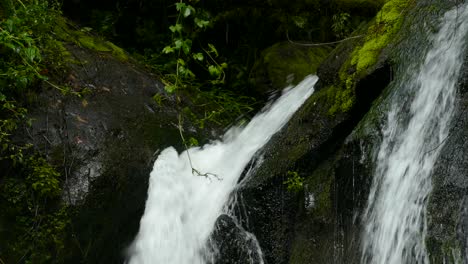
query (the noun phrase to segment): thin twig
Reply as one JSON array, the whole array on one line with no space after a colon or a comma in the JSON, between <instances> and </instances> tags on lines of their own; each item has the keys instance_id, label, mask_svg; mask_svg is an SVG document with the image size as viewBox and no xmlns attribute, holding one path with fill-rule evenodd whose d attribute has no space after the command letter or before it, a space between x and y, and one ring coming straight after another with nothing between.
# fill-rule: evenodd
<instances>
[{"instance_id":1,"label":"thin twig","mask_svg":"<svg viewBox=\"0 0 468 264\"><path fill-rule=\"evenodd\" d=\"M201 173L199 170L195 169L192 162L191 157L189 153L189 149L186 143L186 141L183 135L182 121L181 115L179 113L178 120L179 122L178 127L180 136L185 147L188 159L192 170L192 174L195 175L205 177L209 179L211 182L211 178L208 176L211 176L219 180L220 181L223 179L218 176L218 175L212 173L206 172L208 173Z\"/></svg>"},{"instance_id":2,"label":"thin twig","mask_svg":"<svg viewBox=\"0 0 468 264\"><path fill-rule=\"evenodd\" d=\"M347 38L337 41L332 42L316 43L301 43L293 41L289 38L289 36L288 32L286 32L286 36L288 41L289 42L296 45L305 46L321 46L338 44L339 43L353 39L360 38L364 36L365 35L360 35Z\"/></svg>"}]
</instances>

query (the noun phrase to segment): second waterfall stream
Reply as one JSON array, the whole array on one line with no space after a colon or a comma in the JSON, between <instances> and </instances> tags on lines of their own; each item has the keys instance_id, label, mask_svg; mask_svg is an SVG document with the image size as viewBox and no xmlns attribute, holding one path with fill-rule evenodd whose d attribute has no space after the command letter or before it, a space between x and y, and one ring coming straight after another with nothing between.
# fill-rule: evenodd
<instances>
[{"instance_id":1,"label":"second waterfall stream","mask_svg":"<svg viewBox=\"0 0 468 264\"><path fill-rule=\"evenodd\" d=\"M275 133L279 131L312 93L317 80L317 76L308 76L300 84L283 92L282 96L269 107L252 119L250 123L244 127L234 127L227 132L222 140L202 147L188 149L193 167L202 174L207 173L216 175L221 181L212 176L212 180L192 173L192 168L186 152L179 154L174 148L170 147L162 151L155 163L151 173L145 211L140 223L140 229L136 239L130 250L129 264L196 264L209 263L214 257L207 244L214 227L217 217L221 214L224 206L235 187L244 169L256 152L262 148Z\"/></svg>"},{"instance_id":2,"label":"second waterfall stream","mask_svg":"<svg viewBox=\"0 0 468 264\"><path fill-rule=\"evenodd\" d=\"M431 173L439 153L447 138L455 106L456 85L460 75L468 27L468 9L466 4L446 13L441 22L440 31L430 38L431 46L421 65L410 69L408 81L399 83L398 92L393 97L377 159L377 166L364 219L365 224L363 238L363 263L382 264L417 264L430 263L425 249L426 219L426 205L431 189Z\"/></svg>"}]
</instances>

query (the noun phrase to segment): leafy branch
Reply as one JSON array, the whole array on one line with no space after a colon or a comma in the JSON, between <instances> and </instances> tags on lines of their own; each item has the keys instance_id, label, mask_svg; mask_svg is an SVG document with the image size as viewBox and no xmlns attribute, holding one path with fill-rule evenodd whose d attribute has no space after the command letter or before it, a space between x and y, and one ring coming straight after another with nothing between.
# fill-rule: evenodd
<instances>
[{"instance_id":1,"label":"leafy branch","mask_svg":"<svg viewBox=\"0 0 468 264\"><path fill-rule=\"evenodd\" d=\"M167 81L166 88L167 92L173 92L178 89L185 88L187 83L193 84L197 83L196 76L192 69L194 63L201 66L211 77L210 84L223 84L225 80L225 74L224 70L228 67L227 63L218 63L217 58L219 55L214 45L209 43L207 48L200 47L200 51L194 50L193 43L199 33L207 29L211 25L209 14L201 8L197 8L180 0L175 6L177 12L178 12L175 24L171 25L168 29L172 32L171 39L171 44L163 48L162 52L165 54L175 54L175 74L167 74L173 81Z\"/></svg>"}]
</instances>

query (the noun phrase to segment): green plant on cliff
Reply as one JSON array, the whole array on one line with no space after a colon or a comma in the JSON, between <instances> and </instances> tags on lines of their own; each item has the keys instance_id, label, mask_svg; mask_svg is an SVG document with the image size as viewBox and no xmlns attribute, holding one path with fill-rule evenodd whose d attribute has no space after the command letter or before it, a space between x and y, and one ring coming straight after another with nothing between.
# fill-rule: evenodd
<instances>
[{"instance_id":1,"label":"green plant on cliff","mask_svg":"<svg viewBox=\"0 0 468 264\"><path fill-rule=\"evenodd\" d=\"M210 26L210 17L209 13L200 8L197 8L181 0L174 4L177 11L177 18L174 24L169 27L172 34L171 44L165 47L162 52L166 54L174 54L173 63L175 66L175 73L166 74L166 90L171 93L177 89L184 88L196 82L196 76L192 70L193 64L197 64L206 70L211 78L210 83L215 85L224 83L225 75L224 69L227 69L227 63L218 63L219 55L217 50L213 44L208 43L206 47L202 45L198 45L198 50L196 50L193 44L198 34ZM191 1L195 4L199 1Z\"/></svg>"},{"instance_id":2,"label":"green plant on cliff","mask_svg":"<svg viewBox=\"0 0 468 264\"><path fill-rule=\"evenodd\" d=\"M333 15L332 20L333 21L332 26L332 30L336 37L340 39L344 38L344 37L348 36L351 30L350 23L350 14L348 13L341 13Z\"/></svg>"},{"instance_id":3,"label":"green plant on cliff","mask_svg":"<svg viewBox=\"0 0 468 264\"><path fill-rule=\"evenodd\" d=\"M183 112L202 128L209 122L221 125L227 125L235 118L253 109L254 99L246 96L239 96L232 92L224 89L226 75L227 63L221 62L221 57L214 45L210 43L205 44L197 37L211 25L211 17L209 13L201 8L195 6L198 1L185 2L181 0L175 3L176 15L176 22L169 27L171 34L171 43L161 51L170 56L169 61L163 69L167 70L163 81L168 92L182 91L189 92L196 109L185 108Z\"/></svg>"},{"instance_id":4,"label":"green plant on cliff","mask_svg":"<svg viewBox=\"0 0 468 264\"><path fill-rule=\"evenodd\" d=\"M287 186L287 190L291 192L298 192L302 190L303 190L303 186L304 178L300 177L297 171L288 171L287 174L287 180L282 183Z\"/></svg>"},{"instance_id":5,"label":"green plant on cliff","mask_svg":"<svg viewBox=\"0 0 468 264\"><path fill-rule=\"evenodd\" d=\"M404 18L404 14L411 0L389 0L384 4L382 8L371 22L365 34L363 43L355 47L347 61L342 66L339 72L339 79L336 84L330 87L328 99L332 102L328 113L333 115L340 112L346 112L350 110L355 103L355 91L356 81L363 77L376 64L383 49L393 41L403 22Z\"/></svg>"},{"instance_id":6,"label":"green plant on cliff","mask_svg":"<svg viewBox=\"0 0 468 264\"><path fill-rule=\"evenodd\" d=\"M29 126L31 121L27 117L27 101L23 98L39 89L41 81L63 91L66 90L48 81L48 75L61 69L60 59L57 50L62 48L50 33L59 12L55 1L15 0L0 0L0 8L0 65L0 165L3 170L0 180L0 235L2 239L2 246L0 252L0 258L7 263L50 263L63 248L65 231L68 221L67 208L60 203L61 185L60 174L44 158L35 155L30 145L14 141L13 136L21 126Z\"/></svg>"},{"instance_id":7,"label":"green plant on cliff","mask_svg":"<svg viewBox=\"0 0 468 264\"><path fill-rule=\"evenodd\" d=\"M32 156L26 160L15 165L16 174L5 178L0 186L0 208L2 212L2 220L9 228L1 233L7 243L0 254L3 259L9 263L51 263L64 248L65 232L69 220L67 207L61 205L60 198L61 191L60 180L60 175L43 157Z\"/></svg>"}]
</instances>

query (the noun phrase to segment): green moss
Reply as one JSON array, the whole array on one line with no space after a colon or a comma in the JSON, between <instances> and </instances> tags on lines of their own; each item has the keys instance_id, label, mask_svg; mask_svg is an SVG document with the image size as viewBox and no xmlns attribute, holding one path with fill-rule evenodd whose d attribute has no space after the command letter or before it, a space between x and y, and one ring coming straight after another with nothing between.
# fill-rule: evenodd
<instances>
[{"instance_id":1,"label":"green moss","mask_svg":"<svg viewBox=\"0 0 468 264\"><path fill-rule=\"evenodd\" d=\"M109 52L113 55L118 59L122 61L127 61L128 57L127 56L123 50L112 43L108 41L104 41L96 37L88 35L82 32L77 32L75 33L77 44L88 49L97 51L102 52Z\"/></svg>"},{"instance_id":2,"label":"green moss","mask_svg":"<svg viewBox=\"0 0 468 264\"><path fill-rule=\"evenodd\" d=\"M329 112L330 115L347 112L352 109L355 102L355 89L357 81L369 73L376 64L383 49L389 45L394 39L402 24L404 18L403 13L408 5L408 0L388 0L368 27L362 44L355 47L348 59L342 65L339 72L339 78L334 85L327 88L327 98L330 105Z\"/></svg>"},{"instance_id":3,"label":"green moss","mask_svg":"<svg viewBox=\"0 0 468 264\"><path fill-rule=\"evenodd\" d=\"M408 0L390 0L383 6L381 10L376 16L375 20L369 28L365 38L365 41L362 46L354 50L351 56L351 65L355 66L359 76L363 75L369 69L377 62L380 54L384 47L388 45L400 28L404 17L402 14L408 5Z\"/></svg>"},{"instance_id":4,"label":"green moss","mask_svg":"<svg viewBox=\"0 0 468 264\"><path fill-rule=\"evenodd\" d=\"M327 222L331 219L332 207L331 196L330 192L334 177L334 170L332 162L328 161L322 165L315 170L310 176L305 179L304 184L306 186L308 192L313 194L315 198L315 204L309 213L315 218L319 218L323 220L321 221Z\"/></svg>"},{"instance_id":5,"label":"green moss","mask_svg":"<svg viewBox=\"0 0 468 264\"><path fill-rule=\"evenodd\" d=\"M291 264L303 264L310 263L310 260L313 259L316 253L313 249L317 246L311 241L313 240L305 239L296 239L293 244L292 246L291 255L289 262Z\"/></svg>"},{"instance_id":6,"label":"green moss","mask_svg":"<svg viewBox=\"0 0 468 264\"><path fill-rule=\"evenodd\" d=\"M351 109L355 101L354 86L348 87L344 84L342 84L338 86L330 86L327 90L327 97L330 107L328 113L330 115L334 115L339 112L347 112Z\"/></svg>"},{"instance_id":7,"label":"green moss","mask_svg":"<svg viewBox=\"0 0 468 264\"><path fill-rule=\"evenodd\" d=\"M58 19L55 27L54 28L54 32L58 39L64 42L71 42L82 47L99 52L103 52L110 53L119 60L124 62L128 60L128 56L123 49L108 41L103 40L95 36L90 35L87 33L82 31L71 29L67 24L66 19Z\"/></svg>"},{"instance_id":8,"label":"green moss","mask_svg":"<svg viewBox=\"0 0 468 264\"><path fill-rule=\"evenodd\" d=\"M272 46L263 51L261 60L256 64L255 69L261 72L260 75L266 75L274 89L281 89L289 85L295 85L304 79L307 75L316 73L318 67L323 60L327 57L331 50L331 47L305 47L286 42L282 42Z\"/></svg>"}]
</instances>

